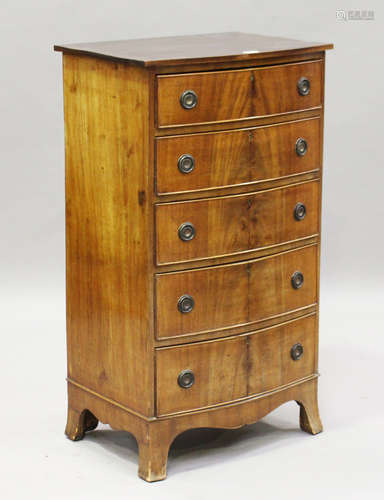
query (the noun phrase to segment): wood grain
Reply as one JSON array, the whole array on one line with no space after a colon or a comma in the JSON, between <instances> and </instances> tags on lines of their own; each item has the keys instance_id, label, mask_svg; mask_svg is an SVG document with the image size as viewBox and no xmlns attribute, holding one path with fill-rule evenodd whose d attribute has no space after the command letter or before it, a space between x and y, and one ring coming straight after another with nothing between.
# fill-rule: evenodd
<instances>
[{"instance_id":1,"label":"wood grain","mask_svg":"<svg viewBox=\"0 0 384 500\"><path fill-rule=\"evenodd\" d=\"M155 340L155 347L167 347L181 345L186 343L201 342L205 340L212 340L230 337L237 335L243 335L250 332L250 324L241 324L236 326L218 330L185 334L180 336L174 336ZM252 331L255 332L278 325L283 325L286 323L299 318L304 318L316 313L318 309L317 304L313 304L295 310L269 317L263 320L259 320L251 325Z\"/></svg>"},{"instance_id":2,"label":"wood grain","mask_svg":"<svg viewBox=\"0 0 384 500\"><path fill-rule=\"evenodd\" d=\"M283 114L273 114L264 116L252 117L248 117L233 121L221 122L214 122L198 124L189 124L177 125L154 129L154 135L158 138L182 135L211 132L220 132L240 129L279 124L306 119L317 118L321 116L322 105L309 109L305 110L288 112ZM155 120L153 120L154 125L155 127Z\"/></svg>"},{"instance_id":3,"label":"wood grain","mask_svg":"<svg viewBox=\"0 0 384 500\"><path fill-rule=\"evenodd\" d=\"M66 140L66 240L67 276L68 413L66 433L71 440L80 440L101 422L134 433L139 446L139 476L148 481L165 479L169 447L176 436L187 429L201 427L234 428L257 421L281 404L294 399L300 406L300 428L314 435L322 430L317 400L319 257L324 86L324 50L332 46L244 34L215 34L177 38L56 46L64 52L64 96ZM194 222L197 236L190 242L180 242L177 232L181 222ZM180 94L189 88L198 93L198 106L185 111L179 103ZM194 155L196 167L190 175L178 173L178 157L186 153ZM180 371L191 368L196 380L190 389L182 389L176 381ZM194 309L186 315L178 311L177 302L184 293L194 296ZM299 96L296 82L304 75L312 83L309 96ZM297 137L306 138L309 150L303 158L294 153ZM308 213L303 221L294 220L293 209L297 202L305 203ZM304 273L304 286L296 291L290 280L295 270ZM300 341L305 354L294 362L289 350Z\"/></svg>"},{"instance_id":4,"label":"wood grain","mask_svg":"<svg viewBox=\"0 0 384 500\"><path fill-rule=\"evenodd\" d=\"M158 194L189 192L253 183L285 177L313 171L319 168L320 160L319 138L320 134L320 119L313 119L269 126L213 133L197 134L160 138L156 139L156 188ZM195 163L194 169L188 174L182 173L178 168L178 159L184 154L192 155ZM305 156L297 156L295 149L297 138L304 138L309 146Z\"/></svg>"},{"instance_id":5,"label":"wood grain","mask_svg":"<svg viewBox=\"0 0 384 500\"><path fill-rule=\"evenodd\" d=\"M241 70L225 71L172 75L162 75L157 77L157 124L159 128L175 125L222 122L272 114L280 114L314 108L321 105L321 61L299 63ZM198 96L198 105L191 109L184 109L180 103L180 97L185 90L193 90ZM311 89L309 95L301 96L297 90L297 82L302 76L310 79ZM235 94L232 89L237 89Z\"/></svg>"},{"instance_id":6,"label":"wood grain","mask_svg":"<svg viewBox=\"0 0 384 500\"><path fill-rule=\"evenodd\" d=\"M157 416L185 411L189 411L215 405L224 402L228 402L248 396L270 391L315 374L314 348L317 317L313 315L308 317L290 322L282 326L277 326L254 333L246 334L228 339L188 344L181 346L157 349L156 357L157 373ZM180 373L187 369L193 372L195 379L193 386L186 389L179 386L177 380ZM290 354L291 347L300 341L305 352L300 359L294 361Z\"/></svg>"},{"instance_id":7,"label":"wood grain","mask_svg":"<svg viewBox=\"0 0 384 500\"><path fill-rule=\"evenodd\" d=\"M207 34L137 39L54 45L55 50L80 55L84 54L149 67L153 66L160 67L170 64L175 65L191 64L203 61L207 63L229 61L257 61L266 57L286 55L309 54L316 51L332 48L333 44L314 42L308 42L283 38L236 32Z\"/></svg>"},{"instance_id":8,"label":"wood grain","mask_svg":"<svg viewBox=\"0 0 384 500\"><path fill-rule=\"evenodd\" d=\"M197 201L161 204L156 206L156 259L158 265L222 256L237 253L242 253L308 237L317 234L319 230L318 209L319 185L316 181L257 193L236 196L220 197ZM191 241L182 241L178 234L179 227L186 222L192 223L197 234ZM304 220L297 221L294 216L294 209L299 202L304 204L307 211Z\"/></svg>"},{"instance_id":9,"label":"wood grain","mask_svg":"<svg viewBox=\"0 0 384 500\"><path fill-rule=\"evenodd\" d=\"M306 318L297 320L280 327L266 330L249 336L248 355L249 370L248 381L248 394L255 394L270 390L310 375L316 372L315 351L317 316L311 316ZM292 346L298 342L304 347L304 352L301 358L297 360L292 359L290 353Z\"/></svg>"},{"instance_id":10,"label":"wood grain","mask_svg":"<svg viewBox=\"0 0 384 500\"><path fill-rule=\"evenodd\" d=\"M167 466L168 452L173 440L184 431L194 428L222 428L233 429L256 422L279 406L289 401L296 401L300 407L300 426L306 432L313 434L321 432L322 426L319 414L317 396L317 377L307 378L277 390L234 403L193 412L185 413L148 420L136 416L113 403L70 384L68 388L69 406L67 434L70 439L78 435L84 436L84 420L82 416L85 410L89 411L104 423L108 423L115 429L121 429L132 433L137 440L139 453L139 476L149 482L165 479Z\"/></svg>"},{"instance_id":11,"label":"wood grain","mask_svg":"<svg viewBox=\"0 0 384 500\"><path fill-rule=\"evenodd\" d=\"M68 376L78 382L147 415L153 414L153 345L152 298L152 239L148 237L152 211L149 203L150 181L143 167L148 158L148 124L149 91L148 76L145 71L96 59L64 55L64 92L66 135L66 224Z\"/></svg>"},{"instance_id":12,"label":"wood grain","mask_svg":"<svg viewBox=\"0 0 384 500\"><path fill-rule=\"evenodd\" d=\"M176 73L188 73L202 71L206 71L229 70L262 66L269 66L273 65L308 61L319 60L323 58L325 53L320 46L320 50L316 50L308 52L292 52L290 55L289 52L285 52L280 55L271 53L262 58L254 58L252 54L247 57L242 57L231 59L224 59L220 61L214 62L207 59L193 59L186 62L182 62L173 64L171 60L167 63L153 66L148 70L157 75Z\"/></svg>"},{"instance_id":13,"label":"wood grain","mask_svg":"<svg viewBox=\"0 0 384 500\"><path fill-rule=\"evenodd\" d=\"M246 395L247 387L247 353L245 336L231 339L200 343L161 349L156 352L157 384L157 416L185 410L190 410L240 398ZM191 388L185 389L180 387L177 381L179 373L186 369L191 369L195 376L195 381Z\"/></svg>"},{"instance_id":14,"label":"wood grain","mask_svg":"<svg viewBox=\"0 0 384 500\"><path fill-rule=\"evenodd\" d=\"M317 278L316 273L317 245L308 247L274 256L246 262L188 271L160 274L156 274L156 330L158 339L193 333L204 332L252 323L279 314L295 310L317 302ZM186 294L191 295L195 302L194 309L188 313L178 312L177 304L180 297ZM293 289L290 278L297 269L304 274L304 285L299 289Z\"/></svg>"}]
</instances>

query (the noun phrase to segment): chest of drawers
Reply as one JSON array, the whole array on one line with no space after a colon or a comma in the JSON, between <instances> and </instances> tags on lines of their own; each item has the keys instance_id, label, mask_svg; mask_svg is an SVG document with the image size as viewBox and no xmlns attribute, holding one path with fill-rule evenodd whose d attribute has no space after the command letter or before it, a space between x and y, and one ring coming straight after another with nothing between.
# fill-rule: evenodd
<instances>
[{"instance_id":1,"label":"chest of drawers","mask_svg":"<svg viewBox=\"0 0 384 500\"><path fill-rule=\"evenodd\" d=\"M66 167L66 215L68 406L67 437L78 441L100 421L132 433L138 439L140 476L149 482L165 478L168 450L175 436L188 429L201 427L234 428L255 422L283 403L294 399L300 406L300 428L314 435L322 430L317 404L319 259L325 50L333 46L236 33L56 46L63 54Z\"/></svg>"}]
</instances>

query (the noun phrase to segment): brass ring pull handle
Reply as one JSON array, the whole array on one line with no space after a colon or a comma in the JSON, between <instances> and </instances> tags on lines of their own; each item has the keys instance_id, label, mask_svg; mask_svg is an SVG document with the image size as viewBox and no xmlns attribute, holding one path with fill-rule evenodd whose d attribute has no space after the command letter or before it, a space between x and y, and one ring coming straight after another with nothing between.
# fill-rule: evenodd
<instances>
[{"instance_id":1,"label":"brass ring pull handle","mask_svg":"<svg viewBox=\"0 0 384 500\"><path fill-rule=\"evenodd\" d=\"M183 241L188 241L192 240L195 236L196 232L195 228L193 224L189 222L184 222L186 223L181 224L178 230L178 234L180 239Z\"/></svg>"},{"instance_id":2,"label":"brass ring pull handle","mask_svg":"<svg viewBox=\"0 0 384 500\"><path fill-rule=\"evenodd\" d=\"M304 281L304 277L302 273L300 271L296 271L292 276L291 279L291 283L293 288L296 289L300 289L303 285Z\"/></svg>"},{"instance_id":3,"label":"brass ring pull handle","mask_svg":"<svg viewBox=\"0 0 384 500\"><path fill-rule=\"evenodd\" d=\"M306 205L300 202L296 204L294 211L294 216L297 221L300 221L304 219L306 215Z\"/></svg>"},{"instance_id":4,"label":"brass ring pull handle","mask_svg":"<svg viewBox=\"0 0 384 500\"><path fill-rule=\"evenodd\" d=\"M178 383L181 388L186 389L190 388L194 383L195 379L194 375L192 371L193 370L183 370L178 376Z\"/></svg>"},{"instance_id":5,"label":"brass ring pull handle","mask_svg":"<svg viewBox=\"0 0 384 500\"><path fill-rule=\"evenodd\" d=\"M298 138L295 145L295 150L297 155L300 156L304 156L306 153L308 149L308 145L306 140L303 138Z\"/></svg>"},{"instance_id":6,"label":"brass ring pull handle","mask_svg":"<svg viewBox=\"0 0 384 500\"><path fill-rule=\"evenodd\" d=\"M184 314L189 313L193 310L195 303L193 297L189 295L183 295L179 298L177 306L179 311L180 312Z\"/></svg>"},{"instance_id":7,"label":"brass ring pull handle","mask_svg":"<svg viewBox=\"0 0 384 500\"><path fill-rule=\"evenodd\" d=\"M180 103L183 108L188 110L193 108L197 105L198 99L197 94L192 90L186 90L181 94L180 99Z\"/></svg>"},{"instance_id":8,"label":"brass ring pull handle","mask_svg":"<svg viewBox=\"0 0 384 500\"><path fill-rule=\"evenodd\" d=\"M309 94L310 92L310 82L308 78L304 77L301 77L297 83L297 89L299 94L303 96L305 96Z\"/></svg>"},{"instance_id":9,"label":"brass ring pull handle","mask_svg":"<svg viewBox=\"0 0 384 500\"><path fill-rule=\"evenodd\" d=\"M181 173L186 174L192 172L195 166L195 161L192 155L188 154L184 154L179 157L178 162L178 168Z\"/></svg>"},{"instance_id":10,"label":"brass ring pull handle","mask_svg":"<svg viewBox=\"0 0 384 500\"><path fill-rule=\"evenodd\" d=\"M297 343L293 345L290 352L291 354L291 358L295 361L299 360L302 356L304 351L302 344L298 343Z\"/></svg>"}]
</instances>

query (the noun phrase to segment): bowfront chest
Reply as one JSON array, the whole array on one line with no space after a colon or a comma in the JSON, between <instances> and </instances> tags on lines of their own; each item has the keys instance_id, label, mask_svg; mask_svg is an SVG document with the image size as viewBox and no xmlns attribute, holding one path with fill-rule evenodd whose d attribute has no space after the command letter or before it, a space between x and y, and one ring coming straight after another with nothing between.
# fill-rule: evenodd
<instances>
[{"instance_id":1,"label":"bowfront chest","mask_svg":"<svg viewBox=\"0 0 384 500\"><path fill-rule=\"evenodd\" d=\"M255 422L283 403L294 399L300 407L300 428L314 435L322 430L317 404L319 263L325 50L333 46L239 33L220 34L56 46L63 54L66 167L66 215L68 406L67 437L76 441L101 421L134 434L139 446L139 475L148 482L165 478L168 450L175 436L188 429L201 427L234 428Z\"/></svg>"}]
</instances>

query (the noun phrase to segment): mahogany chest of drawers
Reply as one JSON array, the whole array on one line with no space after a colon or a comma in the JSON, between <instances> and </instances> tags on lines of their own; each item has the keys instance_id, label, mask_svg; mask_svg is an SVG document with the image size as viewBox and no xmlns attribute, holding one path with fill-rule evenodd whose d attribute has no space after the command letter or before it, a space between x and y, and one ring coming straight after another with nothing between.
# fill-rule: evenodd
<instances>
[{"instance_id":1,"label":"mahogany chest of drawers","mask_svg":"<svg viewBox=\"0 0 384 500\"><path fill-rule=\"evenodd\" d=\"M148 482L165 478L168 450L175 436L188 429L202 427L235 428L258 420L283 403L294 399L300 406L300 428L314 435L322 430L317 406L319 259L325 50L333 46L236 33L56 46L63 54L64 100L66 145L66 252L67 262L68 438L78 441L100 421L135 434L139 449L139 475Z\"/></svg>"}]
</instances>

